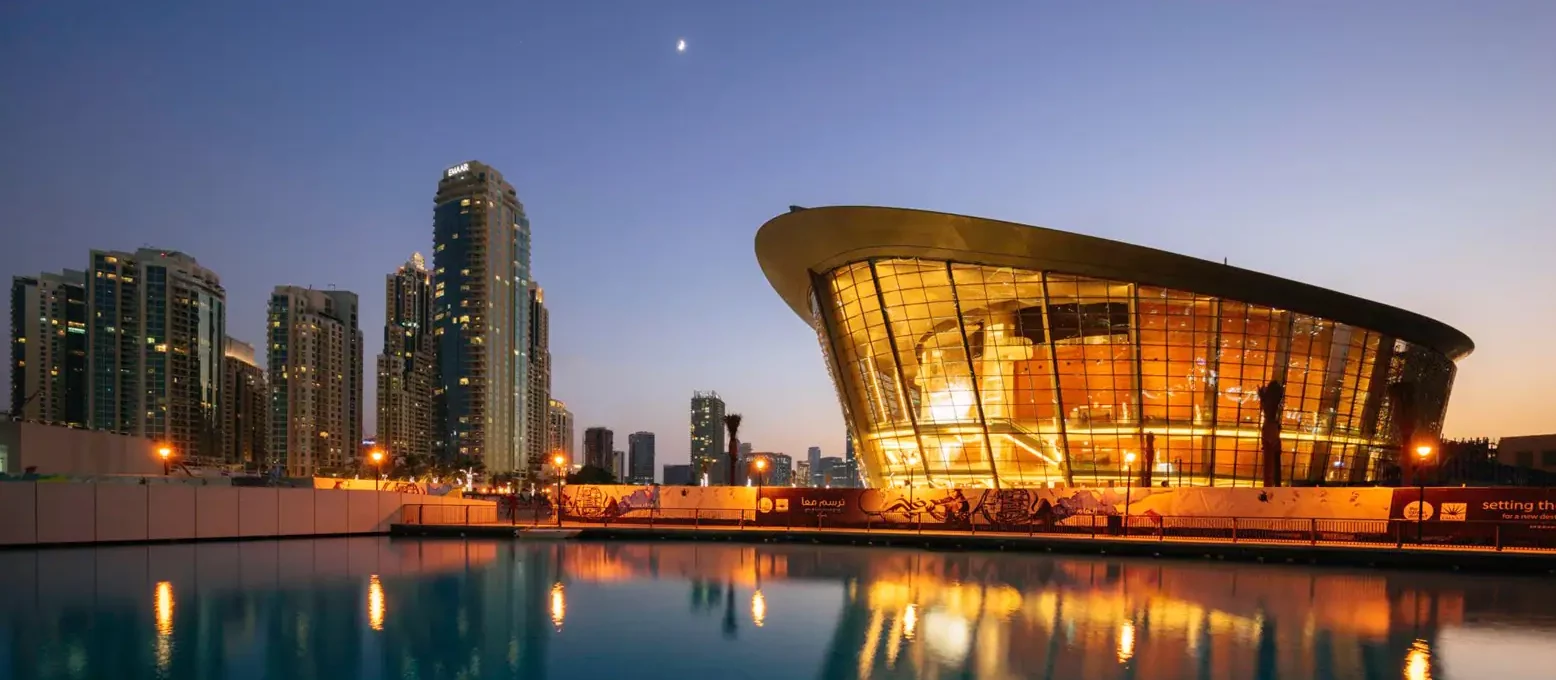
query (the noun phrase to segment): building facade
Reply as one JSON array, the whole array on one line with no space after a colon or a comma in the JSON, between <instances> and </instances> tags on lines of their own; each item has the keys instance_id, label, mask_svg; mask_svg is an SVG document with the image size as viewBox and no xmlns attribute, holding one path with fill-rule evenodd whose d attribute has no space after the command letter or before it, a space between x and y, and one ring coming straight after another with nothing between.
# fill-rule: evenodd
<instances>
[{"instance_id":1,"label":"building facade","mask_svg":"<svg viewBox=\"0 0 1556 680\"><path fill-rule=\"evenodd\" d=\"M677 465L667 464L663 466L662 484L668 486L692 486L697 484L693 477L692 465Z\"/></svg>"},{"instance_id":2,"label":"building facade","mask_svg":"<svg viewBox=\"0 0 1556 680\"><path fill-rule=\"evenodd\" d=\"M363 341L358 325L358 299L356 293L281 285L274 290L269 305L269 340L268 377L271 399L269 453L284 463L288 476L312 476L322 472L340 474L359 464L359 446L363 439L362 411Z\"/></svg>"},{"instance_id":3,"label":"building facade","mask_svg":"<svg viewBox=\"0 0 1556 680\"><path fill-rule=\"evenodd\" d=\"M809 473L808 482L812 486L821 486L820 480L822 452L820 447L808 447L807 454L807 469Z\"/></svg>"},{"instance_id":4,"label":"building facade","mask_svg":"<svg viewBox=\"0 0 1556 680\"><path fill-rule=\"evenodd\" d=\"M376 360L377 428L376 443L394 457L433 456L441 452L437 414L437 369L432 320L434 305L431 276L420 253L415 253L408 262L386 277L385 294L386 319L383 336L383 351Z\"/></svg>"},{"instance_id":5,"label":"building facade","mask_svg":"<svg viewBox=\"0 0 1556 680\"><path fill-rule=\"evenodd\" d=\"M514 472L523 468L526 440L528 380L528 293L530 281L530 225L514 189L494 168L472 160L444 170L434 201L434 334L438 352L441 398L446 408L442 437L447 440L451 454L483 460L488 473Z\"/></svg>"},{"instance_id":6,"label":"building facade","mask_svg":"<svg viewBox=\"0 0 1556 680\"><path fill-rule=\"evenodd\" d=\"M549 315L544 303L543 290L532 281L529 285L527 293L527 360L526 433L527 431L524 468L531 478L539 478L540 469L548 460L551 379L549 344Z\"/></svg>"},{"instance_id":7,"label":"building facade","mask_svg":"<svg viewBox=\"0 0 1556 680\"><path fill-rule=\"evenodd\" d=\"M749 452L741 455L739 459L741 473L740 477L747 485L758 484L769 486L789 486L793 485L794 463L792 457L786 454L774 452ZM758 459L764 461L765 469L759 471L755 464Z\"/></svg>"},{"instance_id":8,"label":"building facade","mask_svg":"<svg viewBox=\"0 0 1556 680\"><path fill-rule=\"evenodd\" d=\"M563 454L570 465L575 461L575 435L573 415L563 402L551 398L549 405L547 436L548 440L548 451L552 456L559 452Z\"/></svg>"},{"instance_id":9,"label":"building facade","mask_svg":"<svg viewBox=\"0 0 1556 680\"><path fill-rule=\"evenodd\" d=\"M1256 485L1275 472L1281 480L1366 482L1412 464L1400 449L1439 432L1457 361L1474 349L1469 337L1443 324L1393 307L1234 267L1092 237L996 221L912 210L843 207L793 210L766 223L756 237L758 260L778 294L815 329L836 387L863 476L873 486L931 485L999 488L1050 485L1120 485L1146 464L1161 478L1185 485ZM1260 446L1265 431L1273 433L1279 450Z\"/></svg>"},{"instance_id":10,"label":"building facade","mask_svg":"<svg viewBox=\"0 0 1556 680\"><path fill-rule=\"evenodd\" d=\"M1497 462L1502 465L1547 472L1556 472L1556 434L1543 434L1506 437L1499 439L1495 450Z\"/></svg>"},{"instance_id":11,"label":"building facade","mask_svg":"<svg viewBox=\"0 0 1556 680\"><path fill-rule=\"evenodd\" d=\"M87 288L88 411L92 428L153 439L171 448L183 459L222 460L220 403L225 333L225 292L217 276L188 255L174 251L143 248L132 253L92 250Z\"/></svg>"},{"instance_id":12,"label":"building facade","mask_svg":"<svg viewBox=\"0 0 1556 680\"><path fill-rule=\"evenodd\" d=\"M604 427L590 427L584 431L584 465L596 467L609 471L613 471L614 463L612 457L614 450L613 432L609 429Z\"/></svg>"},{"instance_id":13,"label":"building facade","mask_svg":"<svg viewBox=\"0 0 1556 680\"><path fill-rule=\"evenodd\" d=\"M846 462L842 457L830 456L821 458L818 465L819 474L813 473L816 478L814 486L822 488L849 488L853 486Z\"/></svg>"},{"instance_id":14,"label":"building facade","mask_svg":"<svg viewBox=\"0 0 1556 680\"><path fill-rule=\"evenodd\" d=\"M223 446L222 457L226 462L243 464L246 469L267 470L271 464L267 446L269 434L269 392L265 369L259 365L253 345L227 337L224 343L224 353L222 387L223 400L221 405Z\"/></svg>"},{"instance_id":15,"label":"building facade","mask_svg":"<svg viewBox=\"0 0 1556 680\"><path fill-rule=\"evenodd\" d=\"M613 450L611 453L609 470L614 478L620 483L626 483L627 475L627 457L625 452L621 450Z\"/></svg>"},{"instance_id":16,"label":"building facade","mask_svg":"<svg viewBox=\"0 0 1556 680\"><path fill-rule=\"evenodd\" d=\"M691 463L696 478L714 472L717 464L727 458L726 432L723 421L726 411L725 401L714 391L702 392L694 392L690 403ZM723 483L728 477L720 476L714 478L714 483Z\"/></svg>"},{"instance_id":17,"label":"building facade","mask_svg":"<svg viewBox=\"0 0 1556 680\"><path fill-rule=\"evenodd\" d=\"M14 277L11 294L11 415L21 420L81 428L89 425L87 406L88 377L85 272L67 270L59 274L45 273L38 276Z\"/></svg>"},{"instance_id":18,"label":"building facade","mask_svg":"<svg viewBox=\"0 0 1556 680\"><path fill-rule=\"evenodd\" d=\"M793 486L800 487L810 487L814 486L811 473L812 467L809 461L805 460L796 462L794 475L792 480Z\"/></svg>"},{"instance_id":19,"label":"building facade","mask_svg":"<svg viewBox=\"0 0 1556 680\"><path fill-rule=\"evenodd\" d=\"M640 431L628 435L628 449L629 457L626 483L645 485L654 484L655 462L655 436L653 432Z\"/></svg>"}]
</instances>

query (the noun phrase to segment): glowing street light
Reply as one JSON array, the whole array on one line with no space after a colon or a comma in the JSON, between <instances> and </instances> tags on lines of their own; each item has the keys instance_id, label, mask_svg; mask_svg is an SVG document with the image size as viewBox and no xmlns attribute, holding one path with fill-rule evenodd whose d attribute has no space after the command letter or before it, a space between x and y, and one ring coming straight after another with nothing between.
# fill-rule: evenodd
<instances>
[{"instance_id":1,"label":"glowing street light","mask_svg":"<svg viewBox=\"0 0 1556 680\"><path fill-rule=\"evenodd\" d=\"M172 447L165 445L159 448L157 452L163 464L164 474L166 476L170 474L170 458L173 452Z\"/></svg>"},{"instance_id":2,"label":"glowing street light","mask_svg":"<svg viewBox=\"0 0 1556 680\"><path fill-rule=\"evenodd\" d=\"M559 452L553 455L552 461L556 469L556 490L554 502L554 510L556 517L556 522L558 527L562 527L562 493L563 471L567 461L566 457ZM557 626L560 627L560 621Z\"/></svg>"},{"instance_id":3,"label":"glowing street light","mask_svg":"<svg viewBox=\"0 0 1556 680\"><path fill-rule=\"evenodd\" d=\"M1424 501L1424 492L1425 488L1423 468L1434 452L1433 447L1428 443L1423 443L1416 446L1415 450L1418 460L1415 469L1418 485L1417 522L1417 541L1419 545L1423 539L1424 522L1427 507Z\"/></svg>"},{"instance_id":4,"label":"glowing street light","mask_svg":"<svg viewBox=\"0 0 1556 680\"><path fill-rule=\"evenodd\" d=\"M382 475L382 464L384 457L384 453L380 450L373 450L369 456L375 468L375 491L380 490Z\"/></svg>"},{"instance_id":5,"label":"glowing street light","mask_svg":"<svg viewBox=\"0 0 1556 680\"><path fill-rule=\"evenodd\" d=\"M757 495L756 493L757 505L756 512L760 513L760 505L762 494L762 488L765 482L765 472L768 462L765 456L755 458L753 465L758 473L757 480ZM757 518L753 515L753 522Z\"/></svg>"}]
</instances>

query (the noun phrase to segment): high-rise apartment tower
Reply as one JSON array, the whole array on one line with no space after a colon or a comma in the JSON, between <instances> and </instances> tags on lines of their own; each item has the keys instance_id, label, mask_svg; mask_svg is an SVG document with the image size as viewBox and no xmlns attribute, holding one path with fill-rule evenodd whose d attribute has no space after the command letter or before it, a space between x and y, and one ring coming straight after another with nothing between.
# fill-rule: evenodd
<instances>
[{"instance_id":1,"label":"high-rise apartment tower","mask_svg":"<svg viewBox=\"0 0 1556 680\"><path fill-rule=\"evenodd\" d=\"M522 468L526 444L528 382L528 294L530 279L530 226L514 189L493 167L471 160L446 169L438 185L434 210L434 335L438 348L439 374L446 411L443 428L451 453L483 460L488 473L511 472Z\"/></svg>"},{"instance_id":2,"label":"high-rise apartment tower","mask_svg":"<svg viewBox=\"0 0 1556 680\"><path fill-rule=\"evenodd\" d=\"M269 393L265 370L258 363L253 345L228 337L224 344L222 391L223 399L221 407L223 444L222 457L227 463L242 463L247 470L268 470L270 460L267 451L269 432Z\"/></svg>"},{"instance_id":3,"label":"high-rise apartment tower","mask_svg":"<svg viewBox=\"0 0 1556 680\"><path fill-rule=\"evenodd\" d=\"M176 251L142 248L133 253L93 250L86 288L88 353L88 412L92 428L149 438L172 448L181 459L222 460L221 416L220 412L225 334L225 292L217 276L188 255Z\"/></svg>"},{"instance_id":4,"label":"high-rise apartment tower","mask_svg":"<svg viewBox=\"0 0 1556 680\"><path fill-rule=\"evenodd\" d=\"M542 289L532 281L528 287L528 297L527 331L528 386L525 404L526 412L525 469L532 479L538 479L542 468L550 458L548 454L549 438L551 374L548 342L549 332L549 316L545 306Z\"/></svg>"},{"instance_id":5,"label":"high-rise apartment tower","mask_svg":"<svg viewBox=\"0 0 1556 680\"><path fill-rule=\"evenodd\" d=\"M431 276L420 253L415 253L409 261L387 277L385 289L386 313L382 352L377 359L377 444L393 456L429 456L438 452L437 403L437 370L433 330L433 298Z\"/></svg>"},{"instance_id":6,"label":"high-rise apartment tower","mask_svg":"<svg viewBox=\"0 0 1556 680\"><path fill-rule=\"evenodd\" d=\"M547 453L553 456L558 452L562 453L569 465L575 462L574 418L572 412L566 407L565 403L552 398L549 402L548 426L547 430L548 438Z\"/></svg>"},{"instance_id":7,"label":"high-rise apartment tower","mask_svg":"<svg viewBox=\"0 0 1556 680\"><path fill-rule=\"evenodd\" d=\"M86 427L88 423L87 400L87 342L85 273L66 269L62 274L45 273L39 276L14 277L11 301L11 415L20 419L74 427Z\"/></svg>"},{"instance_id":8,"label":"high-rise apartment tower","mask_svg":"<svg viewBox=\"0 0 1556 680\"><path fill-rule=\"evenodd\" d=\"M690 405L691 461L695 476L712 472L716 464L727 457L725 427L723 422L726 408L725 403L715 391L694 392ZM712 483L723 484L727 479L717 478ZM701 483L699 478L694 483Z\"/></svg>"},{"instance_id":9,"label":"high-rise apartment tower","mask_svg":"<svg viewBox=\"0 0 1556 680\"><path fill-rule=\"evenodd\" d=\"M280 286L273 291L269 306L269 379L271 402L269 453L285 462L288 476L312 476L322 471L340 474L357 463L363 434L362 423L363 339L358 324L358 296L353 292Z\"/></svg>"}]
</instances>

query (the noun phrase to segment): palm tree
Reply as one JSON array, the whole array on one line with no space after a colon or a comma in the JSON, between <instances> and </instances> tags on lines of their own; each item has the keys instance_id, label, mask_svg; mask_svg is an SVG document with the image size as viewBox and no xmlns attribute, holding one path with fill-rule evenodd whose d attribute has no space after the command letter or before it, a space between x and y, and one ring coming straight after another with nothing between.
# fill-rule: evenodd
<instances>
[{"instance_id":1,"label":"palm tree","mask_svg":"<svg viewBox=\"0 0 1556 680\"><path fill-rule=\"evenodd\" d=\"M1278 380L1271 380L1267 385L1257 390L1263 418L1261 432L1261 437L1263 472L1263 487L1278 487L1281 483L1280 467L1282 454L1280 436L1282 405L1285 394L1284 384Z\"/></svg>"},{"instance_id":2,"label":"palm tree","mask_svg":"<svg viewBox=\"0 0 1556 680\"><path fill-rule=\"evenodd\" d=\"M742 421L742 416L736 412L724 416L723 421L728 433L728 483L731 487L736 485L737 473L738 431Z\"/></svg>"}]
</instances>

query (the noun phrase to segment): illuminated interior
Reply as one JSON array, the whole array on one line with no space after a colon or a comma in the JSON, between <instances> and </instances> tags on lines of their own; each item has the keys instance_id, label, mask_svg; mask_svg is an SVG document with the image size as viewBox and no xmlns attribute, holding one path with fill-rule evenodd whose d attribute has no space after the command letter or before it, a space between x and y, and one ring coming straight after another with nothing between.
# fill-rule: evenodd
<instances>
[{"instance_id":1,"label":"illuminated interior","mask_svg":"<svg viewBox=\"0 0 1556 680\"><path fill-rule=\"evenodd\" d=\"M1261 478L1259 389L1272 380L1283 381L1286 394L1280 416L1284 479L1297 483L1372 481L1396 457L1399 445L1392 384L1410 384L1416 431L1438 432L1454 372L1454 362L1438 351L1369 329L1286 310L1126 281L926 259L877 258L847 264L812 277L812 316L849 420L864 473L873 486L989 487L1122 485L1154 451L1153 482L1187 486L1252 486Z\"/></svg>"}]
</instances>

